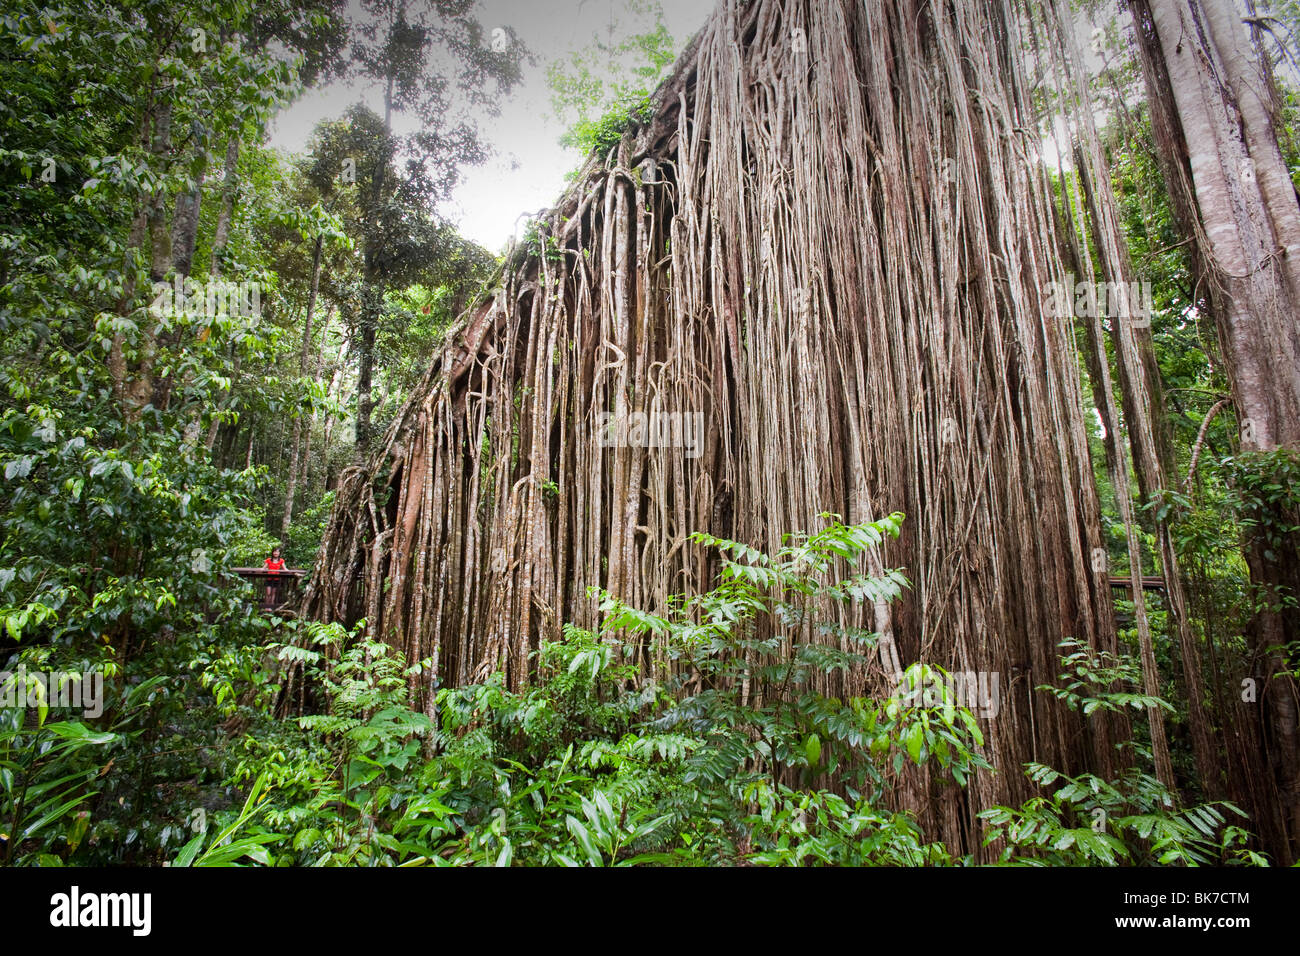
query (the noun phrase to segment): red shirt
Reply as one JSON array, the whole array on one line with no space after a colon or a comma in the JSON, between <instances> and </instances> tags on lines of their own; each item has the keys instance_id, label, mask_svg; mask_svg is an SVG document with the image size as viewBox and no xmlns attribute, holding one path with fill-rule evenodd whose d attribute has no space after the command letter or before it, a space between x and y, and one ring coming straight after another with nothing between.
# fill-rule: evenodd
<instances>
[{"instance_id":1,"label":"red shirt","mask_svg":"<svg viewBox=\"0 0 1300 956\"><path fill-rule=\"evenodd\" d=\"M285 570L286 566L283 559L277 559L269 558L264 561L266 569L272 573L276 573L280 571Z\"/></svg>"}]
</instances>

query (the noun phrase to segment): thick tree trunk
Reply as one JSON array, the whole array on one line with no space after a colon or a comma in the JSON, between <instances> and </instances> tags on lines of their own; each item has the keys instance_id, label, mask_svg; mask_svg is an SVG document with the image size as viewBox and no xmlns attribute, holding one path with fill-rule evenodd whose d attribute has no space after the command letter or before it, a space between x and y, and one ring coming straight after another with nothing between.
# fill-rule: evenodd
<instances>
[{"instance_id":1,"label":"thick tree trunk","mask_svg":"<svg viewBox=\"0 0 1300 956\"><path fill-rule=\"evenodd\" d=\"M1244 52L1243 27L1229 0L1151 0L1150 6L1189 158L1202 232L1201 243L1219 282L1220 335L1243 427L1242 444L1244 449L1300 448L1300 209L1268 114L1259 96L1264 84L1253 58Z\"/></svg>"},{"instance_id":2,"label":"thick tree trunk","mask_svg":"<svg viewBox=\"0 0 1300 956\"><path fill-rule=\"evenodd\" d=\"M373 441L372 417L374 408L373 385L375 366L375 346L384 304L385 282L379 263L382 252L382 238L368 234L366 240L358 331L354 341L358 368L355 434L355 455L357 463L361 463L370 452ZM377 211L384 196L389 157L385 156L373 164L373 175L368 185L370 193L369 208ZM384 123L385 145L391 144L391 122L396 75L390 70L386 78L384 98Z\"/></svg>"},{"instance_id":3,"label":"thick tree trunk","mask_svg":"<svg viewBox=\"0 0 1300 956\"><path fill-rule=\"evenodd\" d=\"M1058 643L1071 635L1100 650L1117 650L1109 585L1092 557L1102 545L1069 319L1045 315L1046 288L1064 278L1044 177L1030 172L1036 125L1009 8L998 2L936 4L916 0L723 2L660 92L654 118L583 169L575 186L538 226L552 257L519 251L508 258L499 290L466 317L374 454L344 474L303 610L310 618L367 618L369 629L414 659L433 658L442 686L467 683L501 667L512 687L527 680L529 653L568 622L591 629L601 621L588 587L611 588L628 602L658 610L673 594L710 587L709 556L688 538L700 529L770 550L829 510L857 522L904 510L906 533L871 566L905 566L913 588L897 606L819 609L826 619L880 633L880 661L863 672L824 677L820 690L831 695L888 695L899 667L920 659L999 680L998 708L984 718L988 755L1001 773L980 775L955 799L933 799L940 782L910 770L899 778L895 801L918 812L934 837L981 855L979 808L1029 795L1020 767L1031 760L1109 775L1119 768L1110 724L1082 719L1032 688L1058 675ZM688 447L603 447L602 414L675 413L703 426ZM663 648L639 648L645 676L664 677Z\"/></svg>"},{"instance_id":4,"label":"thick tree trunk","mask_svg":"<svg viewBox=\"0 0 1300 956\"><path fill-rule=\"evenodd\" d=\"M1127 435L1139 492L1145 497L1176 485L1177 474L1170 429L1163 405L1163 392L1151 331L1150 297L1142 295L1121 226L1108 163L1095 125L1094 110L1083 64L1066 11L1054 2L1047 20L1050 47L1064 63L1057 73L1063 101L1070 105L1075 144L1075 162L1093 242L1091 249L1081 241L1084 230L1077 230L1076 257L1089 260L1079 271L1108 291L1106 306L1111 315L1110 331L1123 410L1122 426L1113 401L1101 319L1095 313L1089 324L1089 372L1106 423L1108 459L1129 541L1131 580L1147 694L1161 694L1158 678L1135 538L1137 518L1129 498L1129 470L1122 454L1111 446L1121 440L1121 427ZM1187 613L1187 598L1170 529L1164 519L1154 521L1165 588L1164 599L1171 632L1177 635L1188 704L1188 722L1200 780L1208 792L1218 796L1220 774L1210 717L1203 704L1204 687L1200 664L1200 650ZM1152 726L1153 753L1159 777L1172 790L1176 789L1161 713L1154 708L1148 715ZM1098 259L1096 272L1091 263L1093 248Z\"/></svg>"},{"instance_id":5,"label":"thick tree trunk","mask_svg":"<svg viewBox=\"0 0 1300 956\"><path fill-rule=\"evenodd\" d=\"M1232 385L1244 451L1300 450L1300 206L1280 149L1269 106L1269 86L1247 44L1244 26L1231 0L1131 0L1154 118L1158 114L1157 142L1174 177L1175 204L1196 241L1218 327L1221 350ZM1277 649L1300 637L1295 611L1259 613L1255 638L1258 656L1268 661L1268 761L1276 775L1292 860L1300 853L1300 738L1297 734L1297 696L1288 661ZM1300 593L1300 555L1267 555L1257 541L1246 547L1253 581L1267 590Z\"/></svg>"}]
</instances>

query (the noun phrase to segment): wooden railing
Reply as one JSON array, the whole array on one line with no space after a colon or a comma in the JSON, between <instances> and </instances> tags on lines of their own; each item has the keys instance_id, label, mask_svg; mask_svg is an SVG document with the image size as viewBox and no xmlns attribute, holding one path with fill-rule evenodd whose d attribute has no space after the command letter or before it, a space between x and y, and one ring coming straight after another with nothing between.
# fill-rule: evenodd
<instances>
[{"instance_id":1,"label":"wooden railing","mask_svg":"<svg viewBox=\"0 0 1300 956\"><path fill-rule=\"evenodd\" d=\"M1162 591L1166 590L1166 582L1162 576L1148 576L1141 577L1141 589L1146 590L1157 590ZM1132 591L1132 585L1131 578L1125 575L1109 575L1109 587Z\"/></svg>"},{"instance_id":2,"label":"wooden railing","mask_svg":"<svg viewBox=\"0 0 1300 956\"><path fill-rule=\"evenodd\" d=\"M1124 591L1128 599L1133 599L1133 590L1131 578L1125 575L1110 575L1108 583L1113 591ZM1165 592L1167 588L1166 582L1162 576L1143 575L1140 582L1141 589L1145 592L1152 591ZM1136 617L1131 613L1117 611L1115 616L1116 622L1120 627L1127 628L1133 626Z\"/></svg>"},{"instance_id":3,"label":"wooden railing","mask_svg":"<svg viewBox=\"0 0 1300 956\"><path fill-rule=\"evenodd\" d=\"M281 571L270 571L264 568L237 568L230 569L245 580L252 582L258 590L260 608L264 611L290 617L298 601L302 582L308 571L301 569L288 569Z\"/></svg>"}]
</instances>

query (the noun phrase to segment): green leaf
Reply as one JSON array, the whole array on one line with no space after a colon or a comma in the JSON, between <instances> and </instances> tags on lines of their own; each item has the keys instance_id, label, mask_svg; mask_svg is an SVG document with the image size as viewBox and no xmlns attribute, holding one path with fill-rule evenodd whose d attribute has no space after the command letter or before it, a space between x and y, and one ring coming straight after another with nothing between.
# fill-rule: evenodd
<instances>
[{"instance_id":1,"label":"green leaf","mask_svg":"<svg viewBox=\"0 0 1300 956\"><path fill-rule=\"evenodd\" d=\"M591 836L586 826L569 814L566 818L567 827L587 856L591 866L596 867L604 867L603 858L595 846Z\"/></svg>"},{"instance_id":2,"label":"green leaf","mask_svg":"<svg viewBox=\"0 0 1300 956\"><path fill-rule=\"evenodd\" d=\"M83 724L75 721L49 723L44 729L58 736L81 745L103 745L111 743L119 739L119 735L113 733L92 731Z\"/></svg>"},{"instance_id":3,"label":"green leaf","mask_svg":"<svg viewBox=\"0 0 1300 956\"><path fill-rule=\"evenodd\" d=\"M809 765L815 767L820 764L822 752L822 747L820 739L818 735L814 733L807 736L804 743L804 753Z\"/></svg>"},{"instance_id":4,"label":"green leaf","mask_svg":"<svg viewBox=\"0 0 1300 956\"><path fill-rule=\"evenodd\" d=\"M495 862L494 866L499 867L510 867L513 857L513 847L510 839L504 839L504 844L502 849Z\"/></svg>"},{"instance_id":5,"label":"green leaf","mask_svg":"<svg viewBox=\"0 0 1300 956\"><path fill-rule=\"evenodd\" d=\"M924 726L919 722L914 722L909 728L906 739L906 748L909 755L914 763L920 764L921 760L920 757L922 748L924 741Z\"/></svg>"},{"instance_id":6,"label":"green leaf","mask_svg":"<svg viewBox=\"0 0 1300 956\"><path fill-rule=\"evenodd\" d=\"M176 859L172 864L173 867L191 867L203 844L204 834L200 834L196 836L185 845Z\"/></svg>"}]
</instances>

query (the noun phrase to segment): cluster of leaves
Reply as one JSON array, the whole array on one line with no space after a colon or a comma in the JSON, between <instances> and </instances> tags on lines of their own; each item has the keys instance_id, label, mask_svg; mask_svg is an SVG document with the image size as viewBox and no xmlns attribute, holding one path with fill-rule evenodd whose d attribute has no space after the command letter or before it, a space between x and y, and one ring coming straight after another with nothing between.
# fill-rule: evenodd
<instances>
[{"instance_id":1,"label":"cluster of leaves","mask_svg":"<svg viewBox=\"0 0 1300 956\"><path fill-rule=\"evenodd\" d=\"M1026 774L1037 787L1055 789L1015 807L997 806L979 813L986 824L985 845L1000 843L999 861L1006 864L1046 866L1131 865L1267 865L1267 860L1250 848L1250 834L1242 828L1228 823L1227 813L1244 819L1244 812L1225 800L1179 809L1175 796L1144 767L1152 764L1149 751L1129 740L1118 745L1132 751L1138 761L1113 781L1088 773L1072 777L1036 762L1026 765ZM1075 640L1063 641L1061 686L1044 685L1038 688L1092 719L1155 707L1172 710L1166 701L1133 690L1140 682L1140 667L1131 658L1095 651Z\"/></svg>"},{"instance_id":2,"label":"cluster of leaves","mask_svg":"<svg viewBox=\"0 0 1300 956\"><path fill-rule=\"evenodd\" d=\"M333 625L288 623L277 643L267 630L219 631L155 647L147 662L156 676L142 684L113 679L105 714L95 727L17 709L5 710L0 749L5 851L18 864L170 861L172 865L945 865L965 861L926 839L912 816L889 809L889 793L906 764L925 765L952 787L987 769L977 720L953 697L942 669L915 663L889 698L839 700L820 691L848 668L865 666L876 637L820 621L817 606L894 599L907 584L900 572L854 573L864 554L900 530L896 516L856 527L831 519L820 532L793 537L774 555L699 534L697 540L719 550L722 564L718 585L708 593L675 599L667 612L656 616L601 594L604 623L598 635L569 625L560 641L544 642L533 655L533 683L514 692L499 673L481 684L439 690L428 713L411 707L411 693L432 662L405 663L389 646ZM1031 780L1055 792L982 814L1004 863L1063 864L1265 862L1248 848L1246 831L1226 824L1227 803L1180 810L1154 778L1134 767L1113 782L1030 765ZM1066 644L1061 686L1040 688L1094 719L1163 703L1127 689L1138 677L1133 661ZM287 686L308 687L321 712L291 719L274 717ZM24 651L30 668L53 668L53 648Z\"/></svg>"},{"instance_id":3,"label":"cluster of leaves","mask_svg":"<svg viewBox=\"0 0 1300 956\"><path fill-rule=\"evenodd\" d=\"M1249 452L1227 459L1221 465L1228 477L1240 523L1259 549L1264 560L1270 563L1285 563L1300 551L1300 454L1291 449L1279 449L1271 452ZM1297 607L1297 595L1278 591L1268 597L1275 609Z\"/></svg>"},{"instance_id":4,"label":"cluster of leaves","mask_svg":"<svg viewBox=\"0 0 1300 956\"><path fill-rule=\"evenodd\" d=\"M618 102L596 117L578 119L563 138L562 143L580 150L584 155L594 152L605 154L618 145L626 132L634 125L647 122L652 117L652 104L650 94L640 94Z\"/></svg>"},{"instance_id":5,"label":"cluster of leaves","mask_svg":"<svg viewBox=\"0 0 1300 956\"><path fill-rule=\"evenodd\" d=\"M331 490L324 493L319 499L296 516L286 540L281 543L287 561L294 566L310 566L319 548L333 505L335 492Z\"/></svg>"},{"instance_id":6,"label":"cluster of leaves","mask_svg":"<svg viewBox=\"0 0 1300 956\"><path fill-rule=\"evenodd\" d=\"M88 831L89 813L73 812L93 795L86 785L100 769L95 759L84 759L83 750L99 749L117 739L113 733L92 731L80 720L48 721L48 707L39 707L34 713L19 707L0 708L0 864L11 866L23 855L45 866L60 859L54 853L62 847L74 853Z\"/></svg>"},{"instance_id":7,"label":"cluster of leaves","mask_svg":"<svg viewBox=\"0 0 1300 956\"><path fill-rule=\"evenodd\" d=\"M567 59L554 61L548 68L547 77L554 113L569 125L560 143L579 150L584 157L592 152L609 153L632 124L646 122L650 117L651 98L655 87L676 58L677 48L663 21L663 12L657 0L626 0L621 23L610 22L605 36L594 35L586 47L570 54Z\"/></svg>"},{"instance_id":8,"label":"cluster of leaves","mask_svg":"<svg viewBox=\"0 0 1300 956\"><path fill-rule=\"evenodd\" d=\"M925 842L914 820L881 807L890 779L909 760L961 778L986 764L976 751L982 742L973 717L948 698L921 702L904 692L883 701L832 699L813 689L818 680L866 662L863 654L836 647L842 638L869 650L873 637L811 622L807 615L819 600L854 602L892 599L906 584L900 573L839 575L899 529L900 516L850 527L831 519L823 531L793 539L774 557L703 534L696 539L722 551L722 581L709 593L678 600L670 615L654 616L602 595L605 623L599 635L566 626L563 641L543 643L534 654L534 683L516 693L497 675L484 683L437 692L435 722L407 705L410 683L430 662L406 666L388 646L315 624L277 650L281 666L300 666L324 688L328 712L301 718L299 738L248 736L236 776L258 782L259 802L226 821L242 820L243 835L221 832L232 847L245 838L243 861L327 865L500 865L909 864L950 862L945 848ZM662 655L653 669L674 658L680 678L658 681L641 672L647 646ZM204 841L193 841L180 861L203 860ZM908 672L913 684L934 674L920 665Z\"/></svg>"}]
</instances>

